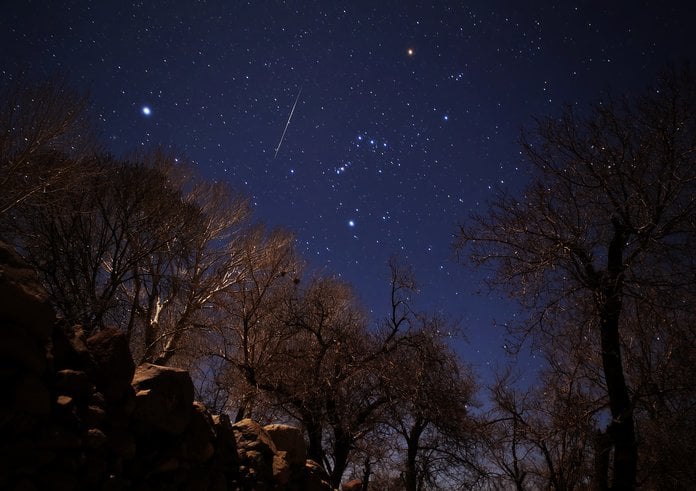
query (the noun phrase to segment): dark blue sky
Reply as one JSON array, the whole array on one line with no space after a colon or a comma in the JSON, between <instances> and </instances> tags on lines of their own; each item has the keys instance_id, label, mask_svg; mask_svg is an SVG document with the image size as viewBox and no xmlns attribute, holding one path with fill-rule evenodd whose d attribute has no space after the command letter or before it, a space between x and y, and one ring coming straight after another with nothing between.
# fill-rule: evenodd
<instances>
[{"instance_id":1,"label":"dark blue sky","mask_svg":"<svg viewBox=\"0 0 696 491\"><path fill-rule=\"evenodd\" d=\"M586 105L608 89L617 94L643 89L666 63L694 57L695 8L687 1L538 1L331 2L43 1L13 0L0 6L0 69L4 79L22 66L39 77L61 71L76 87L90 90L106 147L117 155L160 144L192 159L205 177L227 181L252 198L258 219L296 232L299 249L314 268L348 279L377 318L388 312L388 256L398 254L413 265L421 287L418 305L460 320L469 342L454 341L462 358L482 367L503 357L504 332L491 324L510 320L514 308L480 285L485 272L469 270L453 261L450 245L458 223L473 211L482 211L495 186L522 187L526 168L517 145L521 127L532 125L533 117L557 113L563 103ZM299 92L291 121L287 122Z\"/></svg>"}]
</instances>

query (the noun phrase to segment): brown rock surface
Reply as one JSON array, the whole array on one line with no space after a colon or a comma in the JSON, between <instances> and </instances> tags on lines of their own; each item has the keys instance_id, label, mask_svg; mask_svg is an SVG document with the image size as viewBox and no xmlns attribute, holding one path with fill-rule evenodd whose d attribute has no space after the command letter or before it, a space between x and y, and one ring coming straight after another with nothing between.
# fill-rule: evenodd
<instances>
[{"instance_id":1,"label":"brown rock surface","mask_svg":"<svg viewBox=\"0 0 696 491\"><path fill-rule=\"evenodd\" d=\"M116 401L121 399L127 392L132 391L131 384L135 370L135 366L131 357L128 342L123 332L115 328L106 328L89 337L86 341L87 346L95 365L94 372L97 386L107 400Z\"/></svg>"},{"instance_id":2,"label":"brown rock surface","mask_svg":"<svg viewBox=\"0 0 696 491\"><path fill-rule=\"evenodd\" d=\"M341 487L341 491L361 491L362 489L362 480L358 479L353 479L342 484Z\"/></svg>"},{"instance_id":3,"label":"brown rock surface","mask_svg":"<svg viewBox=\"0 0 696 491\"><path fill-rule=\"evenodd\" d=\"M145 363L136 368L132 383L136 393L136 404L134 412L134 417L147 426L172 434L181 434L189 423L193 413L193 402L194 388L189 374L184 370Z\"/></svg>"},{"instance_id":4,"label":"brown rock surface","mask_svg":"<svg viewBox=\"0 0 696 491\"><path fill-rule=\"evenodd\" d=\"M18 254L10 247L4 243L0 242L0 303L0 316L3 326L7 321L28 329L36 338L39 343L47 341L56 318L47 294L41 285L34 271L24 263Z\"/></svg>"},{"instance_id":5,"label":"brown rock surface","mask_svg":"<svg viewBox=\"0 0 696 491\"><path fill-rule=\"evenodd\" d=\"M286 452L286 459L289 464L303 466L307 458L307 452L306 443L302 431L298 428L289 425L281 424L273 424L264 426L264 430L268 434L278 450Z\"/></svg>"}]
</instances>

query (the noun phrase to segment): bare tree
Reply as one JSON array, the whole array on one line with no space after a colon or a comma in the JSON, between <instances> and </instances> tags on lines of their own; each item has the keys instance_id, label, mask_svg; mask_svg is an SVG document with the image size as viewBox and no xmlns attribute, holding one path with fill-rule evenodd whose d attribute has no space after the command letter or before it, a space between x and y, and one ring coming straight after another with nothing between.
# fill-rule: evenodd
<instances>
[{"instance_id":1,"label":"bare tree","mask_svg":"<svg viewBox=\"0 0 696 491\"><path fill-rule=\"evenodd\" d=\"M395 450L403 487L411 491L451 486L468 487L480 476L474 445L476 427L469 408L475 404L474 395L476 388L475 378L470 368L464 365L448 347L445 341L458 333L456 326L442 318L420 312L414 307L418 290L414 273L407 264L392 257L389 263L391 278L391 314L383 324L377 341L381 347L379 354L381 383L389 400L383 412L383 423L387 429L382 445L391 445Z\"/></svg>"},{"instance_id":2,"label":"bare tree","mask_svg":"<svg viewBox=\"0 0 696 491\"><path fill-rule=\"evenodd\" d=\"M696 328L693 310L695 304L692 296L675 293L665 296L654 291L654 298L661 298L659 303L664 307L658 310L644 305L641 309L627 312L630 322L623 348L626 355L630 384L634 387L632 400L635 410L639 441L640 485L650 488L691 488L696 486L696 473L690 463L696 451L696 380Z\"/></svg>"},{"instance_id":3,"label":"bare tree","mask_svg":"<svg viewBox=\"0 0 696 491\"><path fill-rule=\"evenodd\" d=\"M110 324L122 327L126 332L135 360L167 364L187 346L192 346L194 337L201 337L217 318L211 308L215 297L243 278L241 251L252 222L245 199L222 186L199 181L171 156L155 152L135 162L122 162L109 157L102 157L80 163L98 169L89 173L85 188L67 190L49 203L16 213L11 222L15 242L40 273L61 315L70 322L82 324L88 333Z\"/></svg>"},{"instance_id":4,"label":"bare tree","mask_svg":"<svg viewBox=\"0 0 696 491\"><path fill-rule=\"evenodd\" d=\"M394 327L371 335L367 328L368 322L350 287L336 279L319 277L295 282L281 249L267 256L267 267L256 269L245 289L231 292L224 305L232 315L227 317L228 323L221 326L221 340L215 345L228 347L218 355L227 361L234 374L243 379L251 396L240 402L238 416L248 416L252 403L263 399L267 415L271 405L282 412L285 418L299 422L307 433L309 457L325 465L329 472L333 486L338 487L347 467L358 459L363 463L370 459L369 444L381 419L381 412L388 400L384 384L384 355L396 339ZM262 263L250 256L255 267Z\"/></svg>"},{"instance_id":5,"label":"bare tree","mask_svg":"<svg viewBox=\"0 0 696 491\"><path fill-rule=\"evenodd\" d=\"M223 388L233 396L225 409L236 412L236 420L257 416L263 411L270 411L268 404L264 404L265 394L258 385L270 379L272 370L276 369L274 357L278 354L282 346L294 333L284 321L287 303L299 283L303 267L295 251L293 235L281 230L268 232L261 226L248 230L239 253L242 275L239 281L216 297L215 304L218 319L201 349L205 363L219 364L220 368L213 378L206 381Z\"/></svg>"},{"instance_id":6,"label":"bare tree","mask_svg":"<svg viewBox=\"0 0 696 491\"><path fill-rule=\"evenodd\" d=\"M386 358L387 363L383 362L385 383L390 396L385 422L398 436L398 445L403 447L403 483L407 491L436 489L442 485L464 487L471 487L481 475L474 442L477 438L476 424L470 413L470 408L474 403L475 382L472 372L458 360L442 340L446 327L440 320L423 318L417 332L411 333L407 340Z\"/></svg>"},{"instance_id":7,"label":"bare tree","mask_svg":"<svg viewBox=\"0 0 696 491\"><path fill-rule=\"evenodd\" d=\"M181 193L177 203L172 203L169 216L161 222L173 236L166 246L143 256L133 272L132 281L122 283L120 293L129 303L127 330L129 334L139 332L142 339L139 359L161 364L169 363L186 348L189 356L197 354L197 341L215 325L218 319L217 300L220 295L244 281L245 276L244 253L247 243L254 237L250 210L244 197L222 184L196 180L180 168L171 164L172 159L159 156L153 166L161 169L170 184Z\"/></svg>"},{"instance_id":8,"label":"bare tree","mask_svg":"<svg viewBox=\"0 0 696 491\"><path fill-rule=\"evenodd\" d=\"M530 470L534 464L534 459L529 456L535 455L533 446L525 437L524 429L528 402L528 395L511 387L511 372L508 371L498 378L490 389L490 396L493 407L491 412L486 416L486 430L482 433L487 459L491 464L488 479L494 489L498 489L499 485L503 489L513 486L516 491L526 490L530 482Z\"/></svg>"},{"instance_id":9,"label":"bare tree","mask_svg":"<svg viewBox=\"0 0 696 491\"><path fill-rule=\"evenodd\" d=\"M696 119L694 109L696 90L691 72L668 73L653 90L632 102L601 101L585 116L568 106L559 118L540 119L534 136L524 136L523 150L532 167L531 182L521 197L499 194L492 202L488 215L474 217L460 229L457 248L477 263L494 267L493 284L505 289L533 313L519 333L535 335L539 341L568 322L576 326L576 335L589 328L597 340L593 353L601 359L601 376L611 420L606 432L613 452L612 477L605 476L603 486L615 489L633 489L637 484L638 450L634 405L634 389L629 384L626 350L631 330L627 312L644 311L647 305L663 305L670 297L685 298L691 295L696 284L693 247L696 230ZM690 305L670 302L669 309L688 310Z\"/></svg>"},{"instance_id":10,"label":"bare tree","mask_svg":"<svg viewBox=\"0 0 696 491\"><path fill-rule=\"evenodd\" d=\"M582 379L575 374L576 366L569 371L550 369L540 376L540 384L535 387L521 387L509 370L499 376L489 390L492 407L484 419L487 429L484 440L486 444L488 458L493 464L491 480L507 482L518 490L531 489L577 490L591 488L593 475L594 439L597 420L597 413L594 402L584 389Z\"/></svg>"},{"instance_id":11,"label":"bare tree","mask_svg":"<svg viewBox=\"0 0 696 491\"><path fill-rule=\"evenodd\" d=\"M349 286L337 280L323 278L312 281L290 298L285 323L296 332L276 358L279 364L273 374L275 379L271 381L279 401L288 412L302 422L307 432L309 441L308 456L323 463L329 471L333 487L338 487L357 443L368 434L374 423L375 412L384 404L372 354L374 349L367 334L367 321Z\"/></svg>"},{"instance_id":12,"label":"bare tree","mask_svg":"<svg viewBox=\"0 0 696 491\"><path fill-rule=\"evenodd\" d=\"M174 239L176 232L163 226L165 216L172 208L172 194L163 190L149 213L144 212L143 201L163 181L160 174L126 165L118 165L110 158L104 157L88 163L100 169L89 179L87 188L69 190L46 206L29 210L17 215L12 224L14 239L27 258L39 271L61 315L70 322L82 324L88 331L101 328L108 321L119 321L126 315L119 308L119 290L122 283L130 280L139 261ZM101 178L108 174L109 179Z\"/></svg>"},{"instance_id":13,"label":"bare tree","mask_svg":"<svg viewBox=\"0 0 696 491\"><path fill-rule=\"evenodd\" d=\"M3 191L0 197L0 218L18 205L27 204L39 205L67 189L79 187L80 180L85 176L85 171L93 168L80 166L80 161L93 155L97 147L93 124L88 116L89 98L73 90L60 78L34 82L24 75L8 78L0 88L0 187Z\"/></svg>"}]
</instances>

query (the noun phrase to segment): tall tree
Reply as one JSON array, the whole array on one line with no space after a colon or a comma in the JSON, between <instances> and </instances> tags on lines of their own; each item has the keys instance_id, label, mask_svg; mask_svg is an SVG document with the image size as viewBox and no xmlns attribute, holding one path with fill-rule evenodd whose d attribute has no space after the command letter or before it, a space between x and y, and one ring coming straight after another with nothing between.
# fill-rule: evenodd
<instances>
[{"instance_id":1,"label":"tall tree","mask_svg":"<svg viewBox=\"0 0 696 491\"><path fill-rule=\"evenodd\" d=\"M349 285L335 279L318 277L300 282L293 279L292 263L285 247L279 247L274 254L267 254L262 262L250 255L249 259L257 268L242 289L230 290L223 303L228 312L213 343L217 350L217 358L226 362L233 376L224 377L231 389L240 387L239 378L244 379L242 401L238 402L238 417L249 416L254 404L264 400L264 413L256 416L268 415L270 405L300 423L307 433L309 457L323 463L329 471L333 485L337 487L349 465L364 467L363 477L369 474L370 462L383 452L375 447L384 443L382 435L393 431L384 431L390 414L403 416L403 427L415 422L418 435L410 440L418 457L425 455L425 435L433 435L431 428L458 427L465 414L452 410L449 422L444 416L435 418L439 402L428 403L429 394L437 391L440 403L453 394L462 394L449 406L462 409L471 389L468 378L457 378L461 373L439 343L436 349L423 329L418 337L414 331L419 320L410 310L408 296L412 282L409 275L392 269L392 312L390 318L374 330L368 330L368 322ZM405 365L419 370L417 388L403 371ZM422 361L411 364L410 356L423 353ZM437 390L429 391L428 385L438 379ZM402 405L415 409L405 415ZM454 380L462 385L455 387L447 385ZM412 459L412 468L418 464Z\"/></svg>"},{"instance_id":2,"label":"tall tree","mask_svg":"<svg viewBox=\"0 0 696 491\"><path fill-rule=\"evenodd\" d=\"M198 179L167 155L154 154L149 165L161 173L176 197L166 206L168 214L162 217L160 225L172 234L163 246L141 257L132 273L132 281L122 283L120 294L129 303L127 333L139 332L143 344L138 351L140 360L163 364L170 363L175 356L187 351L189 355L197 354L198 340L208 332L218 319L217 298L226 291L239 285L247 274L243 256L249 242L254 240L251 213L245 198L222 183L212 183ZM143 230L141 224L130 224L146 237L153 235L168 236L157 232L158 228L148 227ZM147 199L143 212L146 216L154 207Z\"/></svg>"},{"instance_id":3,"label":"tall tree","mask_svg":"<svg viewBox=\"0 0 696 491\"><path fill-rule=\"evenodd\" d=\"M72 89L60 77L36 82L21 74L17 76L3 77L0 87L0 187L3 191L0 197L0 218L20 205L40 205L66 190L79 188L81 179L86 176L85 171L95 168L81 166L80 161L93 155L98 146L94 134L94 128L88 113L89 101L87 96Z\"/></svg>"},{"instance_id":4,"label":"tall tree","mask_svg":"<svg viewBox=\"0 0 696 491\"><path fill-rule=\"evenodd\" d=\"M630 329L629 312L644 312L649 305L658 311L689 310L691 305L670 300L691 297L696 284L696 271L693 244L696 232L696 88L691 71L665 73L655 88L633 100L615 101L608 99L596 104L585 115L568 106L560 117L539 119L536 131L523 138L523 151L531 167L531 182L518 198L501 192L492 202L488 215L476 216L460 228L457 248L477 263L494 267L493 284L505 289L533 313L521 330L541 338L568 323L576 327L574 336L581 340L589 328L596 337L595 353L601 359L601 376L611 420L606 432L613 454L612 477L604 477L601 487L632 490L637 483L638 454L634 405L635 388L629 385L626 351Z\"/></svg>"},{"instance_id":5,"label":"tall tree","mask_svg":"<svg viewBox=\"0 0 696 491\"><path fill-rule=\"evenodd\" d=\"M535 387L520 387L509 370L498 376L494 384L489 388L491 408L484 418L487 431L483 432L487 457L493 464L489 480L503 482L518 490L535 489L572 490L589 488L592 480L593 446L595 431L596 408L584 391L583 382L576 375L577 365L570 363L570 373L552 368L541 374L539 382Z\"/></svg>"},{"instance_id":6,"label":"tall tree","mask_svg":"<svg viewBox=\"0 0 696 491\"><path fill-rule=\"evenodd\" d=\"M227 406L219 409L236 412L236 420L260 416L261 409L268 410L268 405L264 404L265 394L258 384L269 379L269 373L275 362L274 358L294 332L284 321L288 300L295 292L301 276L303 267L295 251L293 235L281 230L268 231L259 226L249 230L240 251L241 280L215 298L215 308L218 313L218 319L200 350L205 365L216 365L220 368L205 380L209 391L216 387L211 393L217 395L220 389L228 394Z\"/></svg>"},{"instance_id":7,"label":"tall tree","mask_svg":"<svg viewBox=\"0 0 696 491\"><path fill-rule=\"evenodd\" d=\"M368 335L366 318L351 289L347 284L332 278L319 278L301 287L288 299L284 323L294 333L281 347L274 357L275 366L268 381L275 398L288 414L300 420L307 432L309 443L308 454L312 458L323 463L329 471L332 485L338 487L357 443L368 434L375 423L375 412L384 404L371 343Z\"/></svg>"},{"instance_id":8,"label":"tall tree","mask_svg":"<svg viewBox=\"0 0 696 491\"><path fill-rule=\"evenodd\" d=\"M415 275L410 267L393 257L389 263L391 278L391 313L383 324L380 337L383 348L379 355L381 383L388 399L383 415L383 425L387 428L383 444L392 446L402 463L400 470L402 485L409 491L436 489L443 484L460 487L469 486L480 476L473 440L477 439L474 419L470 413L470 407L475 404L474 395L477 386L472 370L462 363L445 342L457 332L456 326L441 317L420 312L415 307L415 297L418 291Z\"/></svg>"},{"instance_id":9,"label":"tall tree","mask_svg":"<svg viewBox=\"0 0 696 491\"><path fill-rule=\"evenodd\" d=\"M222 186L198 181L170 156L155 152L132 162L101 156L80 162L80 167L94 167L96 171L88 171L84 189L68 189L43 205L19 210L5 220L14 242L39 272L59 312L69 322L81 324L88 333L110 324L122 327L126 333L135 360L167 364L185 347L192 344L192 335L202 337L215 319L211 306L216 296L242 279L244 272L241 263L242 245L251 226L250 212L243 197Z\"/></svg>"},{"instance_id":10,"label":"tall tree","mask_svg":"<svg viewBox=\"0 0 696 491\"><path fill-rule=\"evenodd\" d=\"M402 448L403 464L402 480L406 491L416 491L439 488L439 484L446 483L460 487L470 487L480 476L474 442L477 432L474 420L470 413L470 408L474 403L475 382L471 371L459 361L444 342L444 324L436 319L422 318L422 325L386 357L382 365L384 382L390 400L384 415L384 422L398 438L396 446Z\"/></svg>"}]
</instances>

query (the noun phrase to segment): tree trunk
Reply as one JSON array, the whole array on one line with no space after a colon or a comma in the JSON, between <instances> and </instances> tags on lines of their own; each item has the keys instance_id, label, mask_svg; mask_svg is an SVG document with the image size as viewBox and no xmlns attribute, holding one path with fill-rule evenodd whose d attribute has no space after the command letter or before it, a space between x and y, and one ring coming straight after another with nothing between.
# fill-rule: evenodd
<instances>
[{"instance_id":1,"label":"tree trunk","mask_svg":"<svg viewBox=\"0 0 696 491\"><path fill-rule=\"evenodd\" d=\"M419 418L414 423L406 440L407 444L407 453L406 466L404 478L404 482L406 491L418 491L417 455L419 448L420 438L425 426Z\"/></svg>"},{"instance_id":2,"label":"tree trunk","mask_svg":"<svg viewBox=\"0 0 696 491\"><path fill-rule=\"evenodd\" d=\"M364 470L362 480L361 491L368 491L369 483L371 475L371 464L369 456L365 458L364 465Z\"/></svg>"},{"instance_id":3,"label":"tree trunk","mask_svg":"<svg viewBox=\"0 0 696 491\"><path fill-rule=\"evenodd\" d=\"M335 440L333 455L334 463L330 476L331 480L331 484L334 489L339 489L343 475L347 466L352 444L350 438L342 434L334 432Z\"/></svg>"},{"instance_id":4,"label":"tree trunk","mask_svg":"<svg viewBox=\"0 0 696 491\"><path fill-rule=\"evenodd\" d=\"M632 406L622 364L619 326L622 304L623 250L626 238L619 224L615 221L615 234L608 248L606 283L601 287L600 321L602 362L607 387L612 420L609 431L614 447L614 462L611 490L630 490L636 488L637 452Z\"/></svg>"},{"instance_id":5,"label":"tree trunk","mask_svg":"<svg viewBox=\"0 0 696 491\"><path fill-rule=\"evenodd\" d=\"M321 425L312 423L305 418L304 425L305 423L309 442L308 449L308 458L324 466L324 454L322 442L322 430Z\"/></svg>"},{"instance_id":6,"label":"tree trunk","mask_svg":"<svg viewBox=\"0 0 696 491\"><path fill-rule=\"evenodd\" d=\"M611 490L627 490L635 488L637 463L637 452L634 429L633 412L622 366L618 328L618 313L612 305L616 301L610 301L606 311L602 317L601 334L602 360L605 378L607 385L612 421L609 430L614 446L614 464Z\"/></svg>"},{"instance_id":7,"label":"tree trunk","mask_svg":"<svg viewBox=\"0 0 696 491\"><path fill-rule=\"evenodd\" d=\"M608 491L609 488L608 483L609 463L612 443L611 439L607 433L598 430L594 436L593 444L594 458L594 464L592 489L599 491Z\"/></svg>"}]
</instances>

